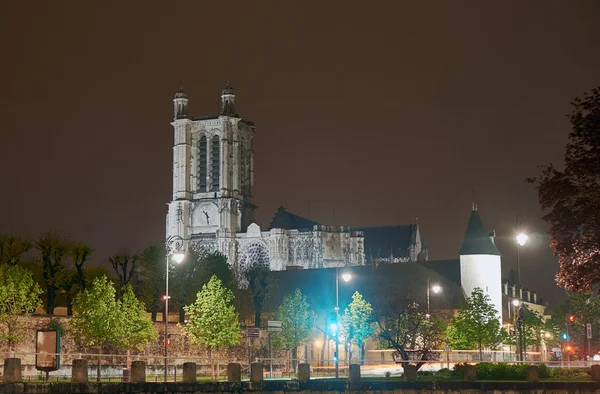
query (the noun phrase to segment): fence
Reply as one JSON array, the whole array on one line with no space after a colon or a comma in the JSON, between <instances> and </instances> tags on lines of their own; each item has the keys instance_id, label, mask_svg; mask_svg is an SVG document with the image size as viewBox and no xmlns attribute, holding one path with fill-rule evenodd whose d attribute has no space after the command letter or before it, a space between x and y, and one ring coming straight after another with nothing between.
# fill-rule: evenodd
<instances>
[{"instance_id":1,"label":"fence","mask_svg":"<svg viewBox=\"0 0 600 394\"><path fill-rule=\"evenodd\" d=\"M241 360L232 358L182 357L168 357L167 382L181 381L183 376L183 364L187 362L197 363L197 380L226 380L227 363L237 363L241 365L243 378L249 379L250 362L258 361L263 363L265 379L287 379L296 377L296 366L300 363L311 363L311 378L330 378L335 376L335 360L315 360L283 358L257 358L253 360ZM88 362L88 381L102 381L111 382L128 380L127 356L122 354L97 354L81 353L75 354L61 353L60 357L68 360L85 358ZM437 360L427 360L421 370L435 371L445 368L451 368L457 363L500 362L519 363L507 352L485 352L480 362L477 351L456 351L454 352L440 352ZM400 375L404 372L401 366L402 360L394 360L389 350L382 351L381 360L373 360L377 357L369 357L360 363L362 376L378 377ZM35 368L35 353L15 352L0 352L0 358L22 358L21 372L24 381L45 381L46 373ZM132 355L130 361L146 361L146 379L150 382L161 382L165 380L163 356L141 355ZM545 364L550 367L587 368L600 362L575 360L565 361L542 361L538 354L529 354L528 358L521 363L533 364ZM70 381L72 373L72 365L64 363L60 365L60 369L49 373L48 377L50 381ZM338 366L338 377L343 378L348 377L349 365L359 363L357 359L351 360L340 360ZM98 361L100 365L100 374L98 377Z\"/></svg>"}]
</instances>

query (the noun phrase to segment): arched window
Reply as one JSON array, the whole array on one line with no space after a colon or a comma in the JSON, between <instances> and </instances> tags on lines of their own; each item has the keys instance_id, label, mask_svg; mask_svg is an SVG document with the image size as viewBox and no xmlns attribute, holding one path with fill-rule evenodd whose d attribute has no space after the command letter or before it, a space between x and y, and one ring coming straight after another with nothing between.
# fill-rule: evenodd
<instances>
[{"instance_id":1,"label":"arched window","mask_svg":"<svg viewBox=\"0 0 600 394\"><path fill-rule=\"evenodd\" d=\"M204 135L200 138L199 142L198 167L198 192L203 192L207 191L207 139Z\"/></svg>"},{"instance_id":2,"label":"arched window","mask_svg":"<svg viewBox=\"0 0 600 394\"><path fill-rule=\"evenodd\" d=\"M211 141L212 173L212 180L211 191L215 192L219 191L220 185L220 141L218 136L214 136Z\"/></svg>"}]
</instances>

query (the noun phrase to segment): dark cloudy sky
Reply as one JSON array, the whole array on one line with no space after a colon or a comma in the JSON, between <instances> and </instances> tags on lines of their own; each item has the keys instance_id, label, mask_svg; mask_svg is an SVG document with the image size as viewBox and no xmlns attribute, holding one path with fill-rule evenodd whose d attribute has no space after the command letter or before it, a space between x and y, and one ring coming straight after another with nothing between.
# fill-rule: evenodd
<instances>
[{"instance_id":1,"label":"dark cloudy sky","mask_svg":"<svg viewBox=\"0 0 600 394\"><path fill-rule=\"evenodd\" d=\"M552 280L557 264L551 254L535 191L523 179L538 173L538 164L561 162L568 129L566 117L571 99L600 84L600 3L595 1L369 1L234 1L220 2L112 1L91 3L78 1L3 1L0 5L0 85L1 155L0 231L35 237L49 228L62 231L95 247L94 263L102 264L110 254L123 251L140 252L150 240L163 238L167 202L171 199L172 137L172 99L181 79L190 97L190 111L195 116L215 114L221 87L230 79L238 94L238 113L257 124L255 147L255 196L260 224L266 227L277 206L285 202L297 214L310 215L320 222L361 226L408 223L418 216L433 259L456 257L471 208L472 188L486 225L497 232L505 272L515 265L514 222L519 212L536 240L522 250L522 281L552 302L560 292Z\"/></svg>"}]
</instances>

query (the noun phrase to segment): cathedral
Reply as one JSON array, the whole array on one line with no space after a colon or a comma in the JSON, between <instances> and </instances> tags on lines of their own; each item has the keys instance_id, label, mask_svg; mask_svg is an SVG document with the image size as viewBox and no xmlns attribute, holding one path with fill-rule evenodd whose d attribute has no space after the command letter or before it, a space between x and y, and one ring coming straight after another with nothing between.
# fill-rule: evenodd
<instances>
[{"instance_id":1,"label":"cathedral","mask_svg":"<svg viewBox=\"0 0 600 394\"><path fill-rule=\"evenodd\" d=\"M236 110L235 90L229 84L222 90L220 114L193 118L188 113L189 98L182 89L174 97L173 198L169 205L166 227L166 236L179 235L191 246L220 251L225 255L240 279L249 266L257 264L275 270L353 266L385 261L398 262L427 260L427 251L423 244L417 222L411 225L356 228L323 224L295 215L281 206L274 215L267 229L262 229L253 221L255 206L252 201L254 177L253 137L256 129L253 123L240 117Z\"/></svg>"},{"instance_id":2,"label":"cathedral","mask_svg":"<svg viewBox=\"0 0 600 394\"><path fill-rule=\"evenodd\" d=\"M494 243L494 235L486 230L474 204L458 259L429 262L427 248L424 244L418 221L405 225L354 228L324 224L291 213L281 206L274 214L267 228L261 229L254 221L255 206L252 201L252 192L254 185L254 160L253 139L256 128L253 122L241 118L237 113L235 91L228 83L222 91L220 113L212 116L193 117L188 114L189 98L182 89L173 98L174 106L173 187L173 199L169 204L166 222L166 237L180 236L188 246L222 252L233 267L240 286L245 286L245 273L249 267L258 265L273 271L305 269L321 269L354 266L374 266L381 263L417 263L426 270L425 275L441 275L459 286L464 296L469 296L476 286L488 293L499 312L503 310L501 255Z\"/></svg>"}]
</instances>

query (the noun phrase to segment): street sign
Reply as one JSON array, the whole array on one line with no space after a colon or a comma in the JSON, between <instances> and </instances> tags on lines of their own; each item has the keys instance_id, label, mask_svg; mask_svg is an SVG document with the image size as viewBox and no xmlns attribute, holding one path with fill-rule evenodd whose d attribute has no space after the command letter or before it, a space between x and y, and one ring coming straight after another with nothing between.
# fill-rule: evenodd
<instances>
[{"instance_id":1,"label":"street sign","mask_svg":"<svg viewBox=\"0 0 600 394\"><path fill-rule=\"evenodd\" d=\"M282 327L267 327L268 332L280 332L282 331Z\"/></svg>"},{"instance_id":2,"label":"street sign","mask_svg":"<svg viewBox=\"0 0 600 394\"><path fill-rule=\"evenodd\" d=\"M259 338L260 336L260 329L258 328L247 328L247 337L250 338Z\"/></svg>"},{"instance_id":3,"label":"street sign","mask_svg":"<svg viewBox=\"0 0 600 394\"><path fill-rule=\"evenodd\" d=\"M282 327L282 322L280 321L268 321L267 327Z\"/></svg>"},{"instance_id":4,"label":"street sign","mask_svg":"<svg viewBox=\"0 0 600 394\"><path fill-rule=\"evenodd\" d=\"M587 323L586 325L587 337L589 339L593 338L592 337L592 327L591 323Z\"/></svg>"}]
</instances>

